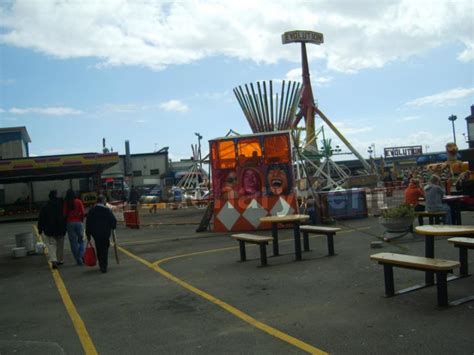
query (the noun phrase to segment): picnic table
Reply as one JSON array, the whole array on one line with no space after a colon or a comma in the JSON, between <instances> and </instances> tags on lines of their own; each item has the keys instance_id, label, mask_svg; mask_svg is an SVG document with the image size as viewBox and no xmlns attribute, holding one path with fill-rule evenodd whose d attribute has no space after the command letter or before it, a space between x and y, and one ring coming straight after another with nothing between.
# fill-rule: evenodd
<instances>
[{"instance_id":1,"label":"picnic table","mask_svg":"<svg viewBox=\"0 0 474 355\"><path fill-rule=\"evenodd\" d=\"M279 216L270 216L259 218L262 223L271 223L271 228L273 240L273 255L275 256L279 255L278 234L278 224L291 224L293 225L295 252L296 260L298 261L302 260L301 244L300 231L300 226L301 222L309 219L311 217L308 215L295 214L291 215Z\"/></svg>"},{"instance_id":2,"label":"picnic table","mask_svg":"<svg viewBox=\"0 0 474 355\"><path fill-rule=\"evenodd\" d=\"M461 201L467 196L463 195L445 195L442 200L444 202L450 206L451 210L452 223L455 225L462 225L461 208ZM420 202L424 202L425 200L422 196L418 199Z\"/></svg>"},{"instance_id":3,"label":"picnic table","mask_svg":"<svg viewBox=\"0 0 474 355\"><path fill-rule=\"evenodd\" d=\"M435 258L435 249L434 238L442 236L457 236L474 237L474 226L440 225L425 225L421 226L417 226L415 229L416 233L425 237L425 257L430 258ZM425 278L425 282L428 284L433 284L434 280L432 272L427 272Z\"/></svg>"}]
</instances>

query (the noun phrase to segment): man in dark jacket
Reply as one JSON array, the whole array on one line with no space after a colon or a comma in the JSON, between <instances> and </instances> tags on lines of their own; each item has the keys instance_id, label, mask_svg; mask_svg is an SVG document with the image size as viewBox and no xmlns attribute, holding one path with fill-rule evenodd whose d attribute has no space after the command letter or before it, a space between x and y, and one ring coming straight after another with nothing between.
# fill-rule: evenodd
<instances>
[{"instance_id":1,"label":"man in dark jacket","mask_svg":"<svg viewBox=\"0 0 474 355\"><path fill-rule=\"evenodd\" d=\"M64 238L66 231L66 223L62 213L63 203L61 199L57 198L57 190L52 190L49 194L49 200L45 206L41 209L38 220L38 231L40 235L44 233L47 236L46 241L48 248L50 262L53 269L56 269L58 265L63 265Z\"/></svg>"},{"instance_id":2,"label":"man in dark jacket","mask_svg":"<svg viewBox=\"0 0 474 355\"><path fill-rule=\"evenodd\" d=\"M108 264L108 251L110 244L110 239L111 231L116 228L116 219L111 210L105 206L106 200L104 196L100 195L98 198L98 203L88 212L86 222L86 235L89 242L91 238L94 238L99 266L102 273L106 273Z\"/></svg>"}]
</instances>

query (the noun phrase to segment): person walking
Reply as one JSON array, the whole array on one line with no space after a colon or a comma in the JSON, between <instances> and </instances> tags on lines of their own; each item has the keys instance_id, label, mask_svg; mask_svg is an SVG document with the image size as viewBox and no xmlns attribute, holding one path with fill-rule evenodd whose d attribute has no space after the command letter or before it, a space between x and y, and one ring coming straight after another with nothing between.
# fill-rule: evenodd
<instances>
[{"instance_id":1,"label":"person walking","mask_svg":"<svg viewBox=\"0 0 474 355\"><path fill-rule=\"evenodd\" d=\"M98 198L98 202L89 212L86 219L86 237L89 242L93 237L94 239L100 269L102 273L106 273L108 265L108 252L110 244L110 237L111 233L116 227L117 221L111 210L106 205L106 200L105 196L101 195Z\"/></svg>"},{"instance_id":2,"label":"person walking","mask_svg":"<svg viewBox=\"0 0 474 355\"><path fill-rule=\"evenodd\" d=\"M71 248L71 251L76 261L77 265L83 265L84 242L83 238L84 234L84 229L83 222L85 214L84 207L82 201L77 197L72 189L67 190L64 204L63 213L66 219L66 226Z\"/></svg>"},{"instance_id":3,"label":"person walking","mask_svg":"<svg viewBox=\"0 0 474 355\"><path fill-rule=\"evenodd\" d=\"M137 210L138 205L140 197L140 195L139 193L133 184L132 186L129 195L129 204L132 210Z\"/></svg>"},{"instance_id":4,"label":"person walking","mask_svg":"<svg viewBox=\"0 0 474 355\"><path fill-rule=\"evenodd\" d=\"M49 260L53 269L57 269L58 265L63 265L64 238L66 231L66 225L62 210L63 209L62 200L57 197L57 190L51 190L48 195L49 200L45 206L41 210L39 215L37 227L40 235L45 234L47 247L49 252Z\"/></svg>"},{"instance_id":5,"label":"person walking","mask_svg":"<svg viewBox=\"0 0 474 355\"><path fill-rule=\"evenodd\" d=\"M431 212L446 212L446 214L443 218L443 224L452 224L451 208L446 204L442 202L445 192L445 191L441 186L441 178L437 175L432 175L429 181L429 184L426 185L424 189L425 195L425 201L426 211Z\"/></svg>"}]
</instances>

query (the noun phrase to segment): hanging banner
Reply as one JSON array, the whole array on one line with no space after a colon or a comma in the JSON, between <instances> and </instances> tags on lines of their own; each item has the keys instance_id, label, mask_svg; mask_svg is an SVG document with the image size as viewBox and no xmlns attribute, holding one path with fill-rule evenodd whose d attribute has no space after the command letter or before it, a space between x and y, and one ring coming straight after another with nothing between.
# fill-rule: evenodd
<instances>
[{"instance_id":1,"label":"hanging banner","mask_svg":"<svg viewBox=\"0 0 474 355\"><path fill-rule=\"evenodd\" d=\"M422 147L421 145L419 146L412 146L396 147L392 147L384 148L384 157L387 158L405 157L412 156L417 156L422 155Z\"/></svg>"}]
</instances>

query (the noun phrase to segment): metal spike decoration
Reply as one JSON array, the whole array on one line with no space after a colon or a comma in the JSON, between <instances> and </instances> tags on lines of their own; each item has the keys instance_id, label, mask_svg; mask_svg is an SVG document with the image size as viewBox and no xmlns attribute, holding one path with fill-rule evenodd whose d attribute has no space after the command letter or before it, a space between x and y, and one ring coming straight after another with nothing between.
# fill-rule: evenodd
<instances>
[{"instance_id":1,"label":"metal spike decoration","mask_svg":"<svg viewBox=\"0 0 474 355\"><path fill-rule=\"evenodd\" d=\"M256 82L256 90L253 83L243 85L234 88L233 91L240 106L254 134L255 133L288 130L295 127L298 122L296 116L296 110L300 101L302 87L300 82L282 81L280 96L277 89L273 87L273 81Z\"/></svg>"}]
</instances>

